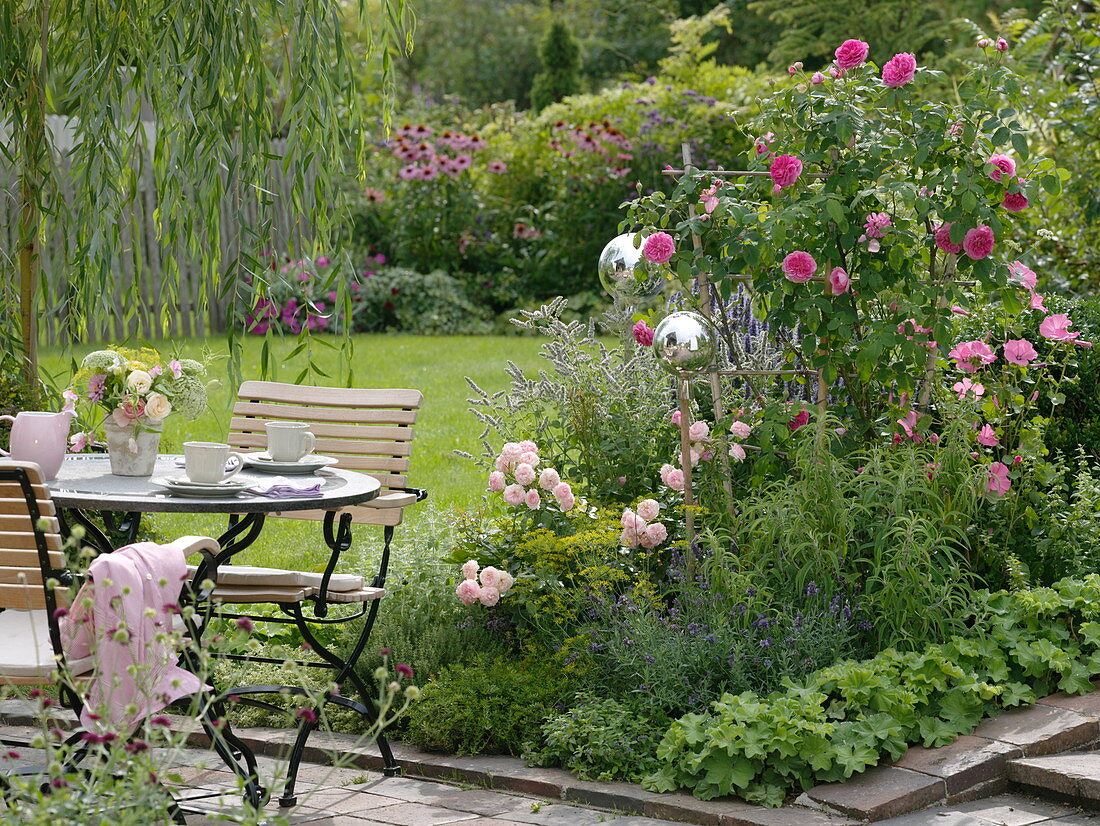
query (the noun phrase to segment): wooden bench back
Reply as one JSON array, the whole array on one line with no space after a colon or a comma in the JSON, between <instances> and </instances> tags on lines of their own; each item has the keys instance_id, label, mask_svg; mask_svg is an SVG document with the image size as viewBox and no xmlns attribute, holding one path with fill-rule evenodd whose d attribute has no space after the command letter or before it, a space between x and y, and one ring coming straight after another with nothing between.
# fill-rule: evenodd
<instances>
[{"instance_id":1,"label":"wooden bench back","mask_svg":"<svg viewBox=\"0 0 1100 826\"><path fill-rule=\"evenodd\" d=\"M406 487L413 430L423 398L421 391L409 389L373 389L317 387L262 381L246 381L240 387L230 423L228 443L238 449L265 449L267 444L265 423L269 421L299 421L309 423L316 440L315 453L339 459L337 467L369 473L382 484L380 495ZM358 524L399 525L404 508L379 509L354 506L345 509ZM288 518L322 520L323 511L291 511L281 515Z\"/></svg>"},{"instance_id":2,"label":"wooden bench back","mask_svg":"<svg viewBox=\"0 0 1100 826\"><path fill-rule=\"evenodd\" d=\"M0 462L0 609L30 610L47 608L40 548L44 551L50 569L58 571L66 567L57 513L38 465L31 462ZM54 593L58 604L66 604L67 590L59 587ZM22 477L31 485L31 496L29 500L22 483ZM32 508L37 511L38 525L32 512Z\"/></svg>"}]
</instances>

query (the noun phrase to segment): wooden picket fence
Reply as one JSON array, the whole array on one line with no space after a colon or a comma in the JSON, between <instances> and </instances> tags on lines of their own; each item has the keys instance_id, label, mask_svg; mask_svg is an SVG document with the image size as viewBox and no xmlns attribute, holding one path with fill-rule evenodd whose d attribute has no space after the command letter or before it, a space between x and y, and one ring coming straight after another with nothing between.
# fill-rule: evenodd
<instances>
[{"instance_id":1,"label":"wooden picket fence","mask_svg":"<svg viewBox=\"0 0 1100 826\"><path fill-rule=\"evenodd\" d=\"M204 285L200 261L165 248L158 235L154 217L158 202L151 164L143 164L139 174L139 195L133 204L130 221L121 228L123 243L111 266L114 274L112 294L102 298L103 311L92 313L87 331L76 331L67 310L73 277L79 277L80 269L65 260L64 226L53 226L40 251L46 296L39 332L43 344L65 344L75 340L87 343L168 337L197 337L224 331L228 309L219 298L218 285ZM270 163L266 186L274 202L263 208L271 221L270 252L300 249L312 230L305 215L292 208L289 176L277 161ZM237 221L252 227L259 226L261 205L256 197L244 197L239 204L226 201L221 206L222 235L221 253L223 281L241 277L231 266L236 258ZM4 258L14 259L18 240L19 210L16 174L0 157L0 242L5 244ZM57 153L54 158L60 172L61 197L72 197L67 178L65 152L72 147L72 132L65 118L51 117L49 127ZM167 280L165 263L172 254L180 267L178 283ZM305 192L313 193L315 175L307 170ZM286 148L286 141L273 141L273 154L282 155ZM255 256L264 250L247 250Z\"/></svg>"}]
</instances>

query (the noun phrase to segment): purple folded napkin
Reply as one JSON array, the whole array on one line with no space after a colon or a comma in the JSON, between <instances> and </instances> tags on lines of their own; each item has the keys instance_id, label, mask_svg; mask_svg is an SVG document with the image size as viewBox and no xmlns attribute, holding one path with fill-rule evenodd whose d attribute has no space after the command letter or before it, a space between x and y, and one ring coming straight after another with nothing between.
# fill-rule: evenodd
<instances>
[{"instance_id":1,"label":"purple folded napkin","mask_svg":"<svg viewBox=\"0 0 1100 826\"><path fill-rule=\"evenodd\" d=\"M277 476L268 480L258 481L246 489L246 492L256 495L271 498L303 498L319 495L324 481L317 477L298 480L292 480L285 477Z\"/></svg>"}]
</instances>

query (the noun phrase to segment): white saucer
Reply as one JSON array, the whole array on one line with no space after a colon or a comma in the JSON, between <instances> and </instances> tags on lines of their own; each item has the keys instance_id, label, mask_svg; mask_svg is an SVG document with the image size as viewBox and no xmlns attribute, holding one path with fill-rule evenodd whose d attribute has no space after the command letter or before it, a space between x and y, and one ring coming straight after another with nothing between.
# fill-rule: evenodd
<instances>
[{"instance_id":1,"label":"white saucer","mask_svg":"<svg viewBox=\"0 0 1100 826\"><path fill-rule=\"evenodd\" d=\"M251 484L247 481L242 481L234 479L225 480L218 483L196 483L185 477L167 477L151 480L153 484L166 488L172 493L185 496L211 497L232 496L243 491Z\"/></svg>"},{"instance_id":2,"label":"white saucer","mask_svg":"<svg viewBox=\"0 0 1100 826\"><path fill-rule=\"evenodd\" d=\"M275 461L265 451L261 453L242 454L247 465L254 469L262 472L282 474L308 474L329 466L337 464L339 460L333 457L316 454L311 454L303 457L297 461Z\"/></svg>"}]
</instances>

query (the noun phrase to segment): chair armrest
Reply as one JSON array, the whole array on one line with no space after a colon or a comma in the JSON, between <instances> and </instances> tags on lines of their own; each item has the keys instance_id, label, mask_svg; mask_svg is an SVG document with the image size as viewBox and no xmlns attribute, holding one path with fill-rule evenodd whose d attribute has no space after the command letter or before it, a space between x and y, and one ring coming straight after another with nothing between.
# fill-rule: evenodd
<instances>
[{"instance_id":1,"label":"chair armrest","mask_svg":"<svg viewBox=\"0 0 1100 826\"><path fill-rule=\"evenodd\" d=\"M217 585L218 573L218 564L217 555L220 551L221 547L217 540L209 537L187 536L176 540L169 544L179 547L185 557L197 553L201 554L203 561L198 567L190 584L191 592L196 602L203 602L209 599L213 589ZM199 588L204 580L209 580L213 583L212 587L205 589ZM202 580L198 578L202 573Z\"/></svg>"},{"instance_id":2,"label":"chair armrest","mask_svg":"<svg viewBox=\"0 0 1100 826\"><path fill-rule=\"evenodd\" d=\"M423 500L427 497L427 490L412 488L400 488L388 492L361 504L366 507L381 509L403 508Z\"/></svg>"}]
</instances>

